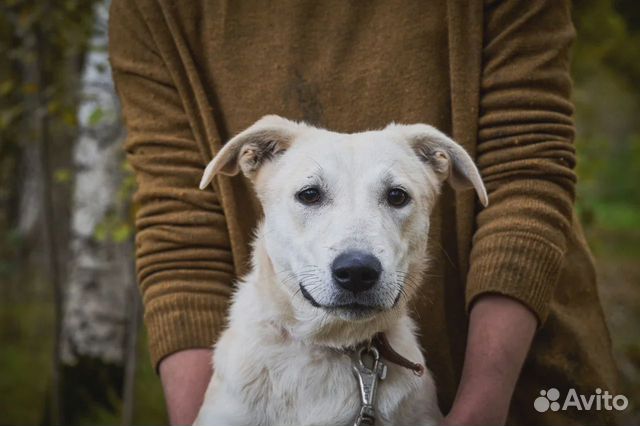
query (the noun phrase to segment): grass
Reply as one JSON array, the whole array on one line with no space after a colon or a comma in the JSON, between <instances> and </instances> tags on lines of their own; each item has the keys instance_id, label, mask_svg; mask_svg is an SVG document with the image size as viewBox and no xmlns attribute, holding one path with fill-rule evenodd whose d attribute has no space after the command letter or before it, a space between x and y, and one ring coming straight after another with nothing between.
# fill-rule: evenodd
<instances>
[{"instance_id":1,"label":"grass","mask_svg":"<svg viewBox=\"0 0 640 426\"><path fill-rule=\"evenodd\" d=\"M24 425L37 424L41 422L46 402L52 364L52 319L53 315L50 305L44 301L8 305L3 303L0 312L0 341L2 345L0 352L0 364L2 368L0 379L0 424Z\"/></svg>"},{"instance_id":2,"label":"grass","mask_svg":"<svg viewBox=\"0 0 640 426\"><path fill-rule=\"evenodd\" d=\"M52 369L52 335L53 313L49 301L33 301L13 304L2 301L0 305L0 365L2 369L0 376L0 425L37 425L42 424L46 410ZM161 386L156 374L151 365L146 347L146 336L141 334L135 389L134 424L145 425L168 425ZM121 403L113 391L109 397L116 409L109 410L96 404L82 420L81 424L94 425L115 425L121 423L120 411Z\"/></svg>"}]
</instances>

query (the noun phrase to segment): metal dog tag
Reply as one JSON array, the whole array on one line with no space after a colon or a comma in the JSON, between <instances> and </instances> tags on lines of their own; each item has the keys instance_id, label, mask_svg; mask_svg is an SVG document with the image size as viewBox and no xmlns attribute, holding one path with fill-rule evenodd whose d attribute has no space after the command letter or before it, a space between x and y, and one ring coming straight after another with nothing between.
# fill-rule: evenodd
<instances>
[{"instance_id":1,"label":"metal dog tag","mask_svg":"<svg viewBox=\"0 0 640 426\"><path fill-rule=\"evenodd\" d=\"M352 369L358 381L361 399L361 409L359 414L355 421L354 426L367 426L375 424L375 403L378 380L385 380L387 368L378 351L374 346L362 346L354 352L352 359ZM371 361L371 367L365 364L367 361Z\"/></svg>"}]
</instances>

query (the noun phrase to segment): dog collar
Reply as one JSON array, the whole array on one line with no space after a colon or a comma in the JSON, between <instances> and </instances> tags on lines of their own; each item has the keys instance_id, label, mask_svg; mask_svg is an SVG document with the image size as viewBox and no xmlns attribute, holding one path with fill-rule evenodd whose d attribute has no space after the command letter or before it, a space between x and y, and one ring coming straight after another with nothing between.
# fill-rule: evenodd
<instances>
[{"instance_id":1,"label":"dog collar","mask_svg":"<svg viewBox=\"0 0 640 426\"><path fill-rule=\"evenodd\" d=\"M379 352L381 357L387 361L411 370L418 376L422 376L424 374L425 368L422 364L413 362L403 356L393 349L386 336L383 332L379 332L372 338L371 345L374 346Z\"/></svg>"},{"instance_id":2,"label":"dog collar","mask_svg":"<svg viewBox=\"0 0 640 426\"><path fill-rule=\"evenodd\" d=\"M390 344L384 332L379 332L370 339L360 343L352 347L338 350L338 351L347 355L357 353L360 348L364 347L368 349L375 348L379 354L384 360L400 366L410 370L417 376L421 376L425 373L425 368L422 364L411 361L397 352Z\"/></svg>"}]
</instances>

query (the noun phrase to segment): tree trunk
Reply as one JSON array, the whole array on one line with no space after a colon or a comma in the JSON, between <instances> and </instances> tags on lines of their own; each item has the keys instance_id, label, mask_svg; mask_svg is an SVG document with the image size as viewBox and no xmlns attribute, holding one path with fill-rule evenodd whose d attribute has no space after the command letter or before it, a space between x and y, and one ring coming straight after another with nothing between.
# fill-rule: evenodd
<instances>
[{"instance_id":1,"label":"tree trunk","mask_svg":"<svg viewBox=\"0 0 640 426\"><path fill-rule=\"evenodd\" d=\"M104 1L96 5L95 30L83 70L81 96L78 113L80 129L73 153L75 176L72 210L69 268L63 338L63 358L66 364L72 364L81 356L96 358L106 363L122 364L124 357L125 331L127 320L127 293L131 283L130 259L123 247L130 244L128 228L128 203L119 196L121 186L123 182L123 161L120 143L122 134L119 120L117 100L111 80L106 49L106 34L108 2Z\"/></svg>"},{"instance_id":2,"label":"tree trunk","mask_svg":"<svg viewBox=\"0 0 640 426\"><path fill-rule=\"evenodd\" d=\"M132 270L133 254L129 199L127 191L130 178L125 171L121 142L123 134L117 99L111 78L106 47L109 0L96 3L94 30L82 73L78 113L79 133L73 150L74 186L72 199L67 282L61 346L66 380L74 382L75 389L67 389L65 397L71 404L67 410L76 411L67 417L69 421L82 417L90 417L91 413L83 412L81 407L98 404L115 414L118 405L112 395L122 396L124 367L127 360L126 353L137 334L128 335L128 326L137 327L135 310L130 308L131 303L137 303L138 294L131 291L136 285Z\"/></svg>"}]
</instances>

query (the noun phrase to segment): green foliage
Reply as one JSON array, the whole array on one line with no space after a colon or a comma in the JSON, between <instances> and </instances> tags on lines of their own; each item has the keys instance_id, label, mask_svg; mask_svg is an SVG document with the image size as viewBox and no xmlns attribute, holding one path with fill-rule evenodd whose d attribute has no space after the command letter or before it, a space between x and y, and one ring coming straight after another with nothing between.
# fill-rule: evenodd
<instances>
[{"instance_id":1,"label":"green foliage","mask_svg":"<svg viewBox=\"0 0 640 426\"><path fill-rule=\"evenodd\" d=\"M88 122L89 120L89 125L94 126L100 123L102 119L104 116L104 112L101 108L97 108L92 111L92 112L89 117Z\"/></svg>"},{"instance_id":2,"label":"green foliage","mask_svg":"<svg viewBox=\"0 0 640 426\"><path fill-rule=\"evenodd\" d=\"M129 240L133 235L133 226L128 222L128 218L124 220L117 214L109 214L96 228L94 235L94 237L97 241L104 242L109 241L115 243L123 243Z\"/></svg>"},{"instance_id":3,"label":"green foliage","mask_svg":"<svg viewBox=\"0 0 640 426\"><path fill-rule=\"evenodd\" d=\"M578 169L579 182L578 191L578 206L584 223L590 228L634 231L640 228L640 193L637 189L637 184L640 180L640 122L637 118L640 107L640 89L637 84L640 79L640 9L636 2L605 0L582 0L575 3L574 18L578 36L573 55L574 99L576 106Z\"/></svg>"},{"instance_id":4,"label":"green foliage","mask_svg":"<svg viewBox=\"0 0 640 426\"><path fill-rule=\"evenodd\" d=\"M621 368L620 391L631 399L632 407L622 415L624 424L636 424L640 418L640 406L632 404L640 402L640 364L638 355L640 346L637 329L640 318L640 299L637 285L640 272L637 261L640 254L640 192L637 188L640 178L640 85L640 6L636 0L581 0L575 2L574 17L578 37L573 56L574 94L576 107L578 168L579 181L577 207L598 265L600 292L612 335L614 354Z\"/></svg>"},{"instance_id":5,"label":"green foliage","mask_svg":"<svg viewBox=\"0 0 640 426\"><path fill-rule=\"evenodd\" d=\"M72 172L70 169L66 168L61 168L54 171L54 180L56 183L60 183L62 184L70 182L72 179Z\"/></svg>"},{"instance_id":6,"label":"green foliage","mask_svg":"<svg viewBox=\"0 0 640 426\"><path fill-rule=\"evenodd\" d=\"M46 95L46 102L54 103L58 106L48 112L60 116L69 110L75 110L76 97L74 73L70 72L69 66L74 63L79 70L93 26L92 12L95 1L71 0L56 1L20 0L4 1L0 9L0 55L7 60L6 64L0 67L0 110L12 109L25 114L29 109L25 104L29 102L29 96L41 93ZM18 124L21 118L20 114L15 113L0 123L0 132L10 130L9 125Z\"/></svg>"},{"instance_id":7,"label":"green foliage","mask_svg":"<svg viewBox=\"0 0 640 426\"><path fill-rule=\"evenodd\" d=\"M636 84L640 71L640 8L635 0L582 0L574 2L574 19L578 34L578 42L574 49L575 60L574 65L575 76L578 81L595 69L602 67L608 68L621 78L632 84Z\"/></svg>"}]
</instances>

